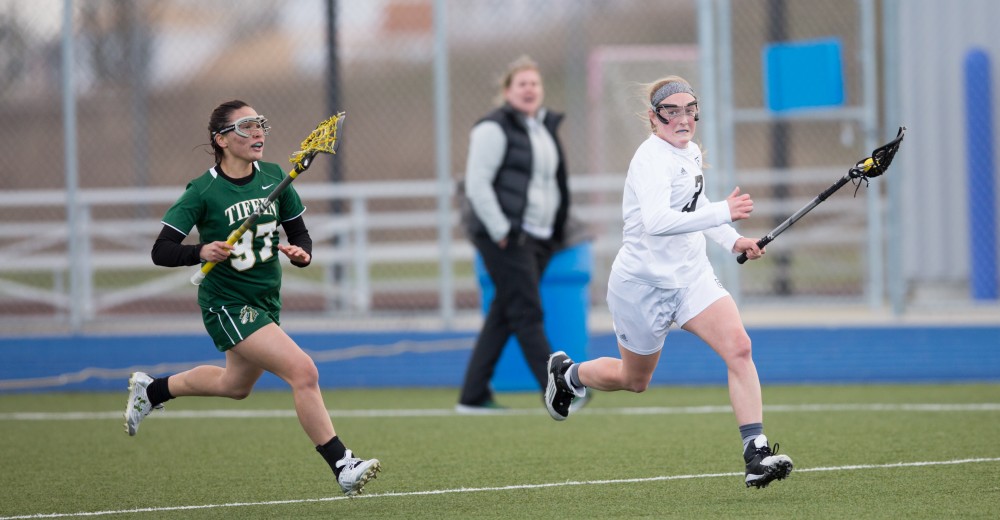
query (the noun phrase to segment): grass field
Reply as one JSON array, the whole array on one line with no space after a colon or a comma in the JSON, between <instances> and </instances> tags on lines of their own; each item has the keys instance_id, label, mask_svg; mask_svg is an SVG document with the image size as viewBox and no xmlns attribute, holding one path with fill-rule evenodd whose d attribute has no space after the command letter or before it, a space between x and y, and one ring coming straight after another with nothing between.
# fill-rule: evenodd
<instances>
[{"instance_id":1,"label":"grass field","mask_svg":"<svg viewBox=\"0 0 1000 520\"><path fill-rule=\"evenodd\" d=\"M793 475L760 491L743 487L741 448L725 387L656 387L643 394L599 393L588 408L561 424L548 418L535 394L501 394L511 413L498 416L459 416L452 413L456 389L388 389L328 392L325 396L339 434L360 457L380 457L384 470L360 498L346 499L297 424L288 392L259 392L242 402L190 398L173 401L144 422L138 436L130 439L122 430L120 414L127 393L0 394L0 519L81 517L163 519L252 518L437 518L995 518L1000 506L1000 384L971 385L793 386L765 387L765 425L769 438L796 461Z\"/></svg>"}]
</instances>

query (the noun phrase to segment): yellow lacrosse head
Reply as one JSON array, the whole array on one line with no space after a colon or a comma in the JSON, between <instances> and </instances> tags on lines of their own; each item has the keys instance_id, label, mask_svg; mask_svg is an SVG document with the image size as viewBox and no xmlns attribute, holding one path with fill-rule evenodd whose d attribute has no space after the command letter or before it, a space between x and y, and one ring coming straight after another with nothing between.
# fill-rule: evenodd
<instances>
[{"instance_id":1,"label":"yellow lacrosse head","mask_svg":"<svg viewBox=\"0 0 1000 520\"><path fill-rule=\"evenodd\" d=\"M319 124L302 142L299 150L291 155L290 162L295 165L295 171L300 172L308 168L313 157L318 153L335 154L339 143L339 136L343 122L346 116L345 112L340 112Z\"/></svg>"}]
</instances>

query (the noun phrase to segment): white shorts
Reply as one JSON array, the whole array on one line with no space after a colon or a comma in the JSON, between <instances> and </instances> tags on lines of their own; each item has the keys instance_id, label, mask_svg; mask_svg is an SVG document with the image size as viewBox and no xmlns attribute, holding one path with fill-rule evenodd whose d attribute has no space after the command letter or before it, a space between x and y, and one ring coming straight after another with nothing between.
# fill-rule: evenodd
<instances>
[{"instance_id":1,"label":"white shorts","mask_svg":"<svg viewBox=\"0 0 1000 520\"><path fill-rule=\"evenodd\" d=\"M630 351L640 355L651 355L661 350L671 325L676 322L680 327L699 314L716 301L729 294L716 277L712 270L708 269L701 277L688 287L676 289L665 289L627 280L613 273L609 279L607 301L612 318L615 333L620 344Z\"/></svg>"}]
</instances>

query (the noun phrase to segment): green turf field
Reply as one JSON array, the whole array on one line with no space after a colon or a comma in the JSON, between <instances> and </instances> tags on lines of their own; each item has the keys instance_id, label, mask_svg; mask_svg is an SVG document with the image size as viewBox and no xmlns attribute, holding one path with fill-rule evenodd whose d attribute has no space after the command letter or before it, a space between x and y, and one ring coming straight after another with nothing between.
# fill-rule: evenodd
<instances>
[{"instance_id":1,"label":"green turf field","mask_svg":"<svg viewBox=\"0 0 1000 520\"><path fill-rule=\"evenodd\" d=\"M147 419L134 439L123 433L120 415L127 394L96 393L0 395L0 518L140 518L144 519L273 518L569 518L995 518L1000 508L1000 385L806 386L765 387L765 425L769 438L796 461L793 475L762 490L744 488L740 441L724 387L654 388L643 394L598 393L589 407L562 424L549 419L535 394L500 394L511 413L500 416L459 416L452 413L456 389L389 389L327 392L326 399L339 434L358 456L381 458L384 470L360 498L344 499L327 467L299 428L288 393L260 392L241 402L210 398L176 400Z\"/></svg>"}]
</instances>

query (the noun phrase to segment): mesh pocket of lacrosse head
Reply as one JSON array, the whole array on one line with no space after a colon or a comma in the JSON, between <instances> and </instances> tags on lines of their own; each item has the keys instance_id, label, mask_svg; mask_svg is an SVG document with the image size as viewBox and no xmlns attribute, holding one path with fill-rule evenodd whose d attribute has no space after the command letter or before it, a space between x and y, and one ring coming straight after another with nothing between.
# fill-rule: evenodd
<instances>
[{"instance_id":1,"label":"mesh pocket of lacrosse head","mask_svg":"<svg viewBox=\"0 0 1000 520\"><path fill-rule=\"evenodd\" d=\"M857 164L857 166L862 168L864 177L869 178L877 177L885 173L900 145L905 134L905 127L900 127L897 137L885 145L874 150L872 156ZM869 169L865 170L866 166Z\"/></svg>"},{"instance_id":2,"label":"mesh pocket of lacrosse head","mask_svg":"<svg viewBox=\"0 0 1000 520\"><path fill-rule=\"evenodd\" d=\"M292 154L289 161L298 167L306 166L303 163L312 157L317 153L326 153L335 154L338 137L338 129L346 113L341 112L322 122L312 131L308 137L303 140L300 146L300 150Z\"/></svg>"}]
</instances>

